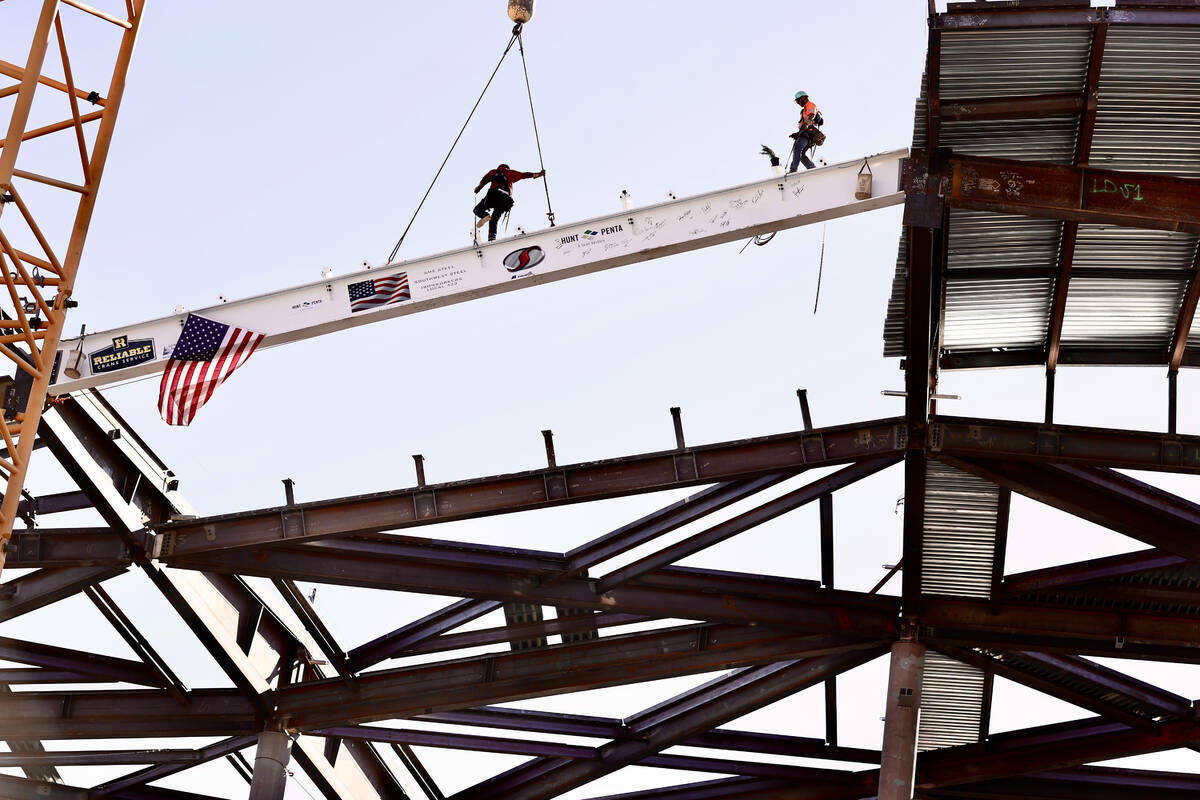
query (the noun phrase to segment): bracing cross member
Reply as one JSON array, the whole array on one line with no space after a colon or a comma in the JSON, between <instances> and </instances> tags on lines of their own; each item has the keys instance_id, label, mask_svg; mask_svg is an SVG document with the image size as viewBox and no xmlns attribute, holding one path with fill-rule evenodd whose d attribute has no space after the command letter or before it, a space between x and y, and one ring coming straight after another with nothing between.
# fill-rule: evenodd
<instances>
[{"instance_id":1,"label":"bracing cross member","mask_svg":"<svg viewBox=\"0 0 1200 800\"><path fill-rule=\"evenodd\" d=\"M542 177L546 174L544 170L532 173L513 170L506 164L501 163L498 167L490 171L483 176L473 192L478 193L486 184L490 184L487 194L474 208L474 213L478 220L476 227L481 228L485 223L489 223L488 241L495 241L499 218L510 211L514 203L512 196L512 185L521 179Z\"/></svg>"}]
</instances>

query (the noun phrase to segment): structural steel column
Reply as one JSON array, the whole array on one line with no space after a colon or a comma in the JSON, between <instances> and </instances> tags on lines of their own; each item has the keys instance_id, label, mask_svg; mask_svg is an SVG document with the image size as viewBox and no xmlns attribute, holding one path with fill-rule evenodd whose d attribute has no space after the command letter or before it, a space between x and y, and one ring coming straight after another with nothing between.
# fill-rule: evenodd
<instances>
[{"instance_id":1,"label":"structural steel column","mask_svg":"<svg viewBox=\"0 0 1200 800\"><path fill-rule=\"evenodd\" d=\"M899 641L892 646L878 796L878 800L912 800L913 796L925 648L922 644L909 641Z\"/></svg>"},{"instance_id":2,"label":"structural steel column","mask_svg":"<svg viewBox=\"0 0 1200 800\"><path fill-rule=\"evenodd\" d=\"M286 789L287 774L286 767L289 761L291 740L286 733L274 731L264 731L259 734L249 800L282 800Z\"/></svg>"}]
</instances>

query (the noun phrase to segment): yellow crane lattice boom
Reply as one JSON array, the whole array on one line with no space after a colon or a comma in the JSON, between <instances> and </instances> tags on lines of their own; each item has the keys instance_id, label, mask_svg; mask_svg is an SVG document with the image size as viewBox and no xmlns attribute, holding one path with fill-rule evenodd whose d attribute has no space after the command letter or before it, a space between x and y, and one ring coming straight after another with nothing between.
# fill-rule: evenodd
<instances>
[{"instance_id":1,"label":"yellow crane lattice boom","mask_svg":"<svg viewBox=\"0 0 1200 800\"><path fill-rule=\"evenodd\" d=\"M1 388L0 475L4 499L0 505L0 545L6 544L11 537L42 411L55 366L55 357L110 146L145 0L125 0L123 14L110 13L76 0L44 0L24 66L0 60L0 74L17 82L0 88L0 99L15 96L6 135L0 143L0 264L6 291L0 291L0 354L15 365L15 378ZM65 15L89 37L119 36L106 95L80 88L73 72L63 20ZM78 167L73 158L53 162L66 176L33 171L20 159L22 143L41 137L55 137L45 144L78 150ZM43 110L61 100L61 118L48 124L34 121L35 99ZM72 200L33 200L34 193L51 190ZM61 65L61 80L46 74L56 52ZM97 110L82 114L81 101L92 104ZM0 547L0 570L4 565L5 549ZM72 224L62 217L74 209Z\"/></svg>"}]
</instances>

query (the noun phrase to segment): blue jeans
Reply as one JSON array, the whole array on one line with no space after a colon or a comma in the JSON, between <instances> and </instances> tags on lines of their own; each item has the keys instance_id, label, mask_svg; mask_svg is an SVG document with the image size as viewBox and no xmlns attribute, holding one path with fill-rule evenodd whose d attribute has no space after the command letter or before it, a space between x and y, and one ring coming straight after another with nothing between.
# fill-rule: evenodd
<instances>
[{"instance_id":1,"label":"blue jeans","mask_svg":"<svg viewBox=\"0 0 1200 800\"><path fill-rule=\"evenodd\" d=\"M797 171L799 163L803 163L807 169L811 169L815 168L815 164L807 157L806 152L811 145L811 137L806 133L802 133L796 137L793 147L791 164L788 171L793 172Z\"/></svg>"}]
</instances>

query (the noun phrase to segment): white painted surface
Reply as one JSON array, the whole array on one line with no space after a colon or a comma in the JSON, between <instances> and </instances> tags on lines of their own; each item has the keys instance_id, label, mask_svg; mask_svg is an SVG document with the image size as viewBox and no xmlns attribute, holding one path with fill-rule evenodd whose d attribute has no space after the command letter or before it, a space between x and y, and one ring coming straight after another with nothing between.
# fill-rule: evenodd
<instances>
[{"instance_id":1,"label":"white painted surface","mask_svg":"<svg viewBox=\"0 0 1200 800\"><path fill-rule=\"evenodd\" d=\"M854 200L860 159L602 217L410 261L403 261L249 298L222 303L193 312L211 319L268 334L261 347L269 347L469 300L745 238L749 236L818 222L900 203L900 163L909 151L896 150L867 157L874 175L874 196L866 200ZM60 374L52 390L57 395L162 371L178 338L186 312L84 336L82 347L85 357L78 380ZM349 291L351 285L401 274L407 276L410 298L393 304L360 311L352 310ZM154 357L131 366L94 372L106 349L147 353L147 339ZM78 347L80 339L67 339L60 346L60 355ZM532 255L526 267L521 265L521 251Z\"/></svg>"}]
</instances>

